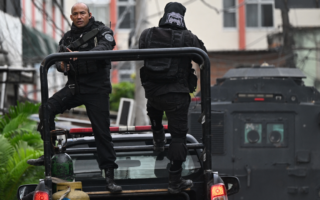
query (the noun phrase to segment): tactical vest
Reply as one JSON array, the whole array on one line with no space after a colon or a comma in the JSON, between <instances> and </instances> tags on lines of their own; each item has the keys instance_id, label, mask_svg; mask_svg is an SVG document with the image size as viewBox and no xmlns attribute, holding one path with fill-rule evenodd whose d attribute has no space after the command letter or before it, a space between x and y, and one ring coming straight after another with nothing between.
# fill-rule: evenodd
<instances>
[{"instance_id":1,"label":"tactical vest","mask_svg":"<svg viewBox=\"0 0 320 200\"><path fill-rule=\"evenodd\" d=\"M106 62L103 60L75 60L77 61L73 61L73 65L75 68L76 73L80 75L93 73L98 71L98 68L102 68L106 67ZM82 45L78 48L77 49L73 49L73 51L88 51L94 48L98 43L100 38L99 36L101 35L100 30L99 33L92 39ZM66 40L64 41L64 45L66 46L70 44L72 42L76 40L82 35L86 33L87 32L77 33L73 33L70 31L66 33ZM93 30L92 29L101 27L101 25L99 22L95 22L89 31Z\"/></svg>"},{"instance_id":2,"label":"tactical vest","mask_svg":"<svg viewBox=\"0 0 320 200\"><path fill-rule=\"evenodd\" d=\"M172 83L179 82L187 86L188 75L191 67L191 59L188 57L172 57L168 58L161 58L145 59L145 65L143 71L141 75L142 80L147 81L158 83ZM184 35L189 31L185 30L175 30L163 28L155 27L148 30L145 40L146 48L163 48L184 47Z\"/></svg>"}]
</instances>

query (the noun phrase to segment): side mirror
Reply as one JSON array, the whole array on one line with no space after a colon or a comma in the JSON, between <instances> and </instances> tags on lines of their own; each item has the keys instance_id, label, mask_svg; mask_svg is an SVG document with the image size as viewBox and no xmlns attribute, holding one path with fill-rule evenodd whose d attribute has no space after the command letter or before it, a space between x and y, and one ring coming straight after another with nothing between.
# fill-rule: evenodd
<instances>
[{"instance_id":1,"label":"side mirror","mask_svg":"<svg viewBox=\"0 0 320 200\"><path fill-rule=\"evenodd\" d=\"M37 186L37 184L30 184L28 185L22 185L18 188L17 193L17 199L20 200L24 197L26 197L29 193L31 197L30 199L33 199L33 193L35 190Z\"/></svg>"},{"instance_id":2,"label":"side mirror","mask_svg":"<svg viewBox=\"0 0 320 200\"><path fill-rule=\"evenodd\" d=\"M226 176L228 177L221 177L221 178L223 181L227 190L227 194L228 196L238 193L240 189L240 182L238 178L236 177L230 176Z\"/></svg>"}]
</instances>

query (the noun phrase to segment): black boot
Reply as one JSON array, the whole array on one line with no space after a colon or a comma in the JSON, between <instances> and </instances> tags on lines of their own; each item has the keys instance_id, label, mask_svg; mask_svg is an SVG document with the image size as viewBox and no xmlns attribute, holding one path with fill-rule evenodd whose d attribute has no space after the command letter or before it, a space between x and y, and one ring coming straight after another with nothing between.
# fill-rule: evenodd
<instances>
[{"instance_id":1,"label":"black boot","mask_svg":"<svg viewBox=\"0 0 320 200\"><path fill-rule=\"evenodd\" d=\"M39 158L35 159L31 159L27 160L27 162L29 165L38 166L44 166L44 155L40 156Z\"/></svg>"},{"instance_id":2,"label":"black boot","mask_svg":"<svg viewBox=\"0 0 320 200\"><path fill-rule=\"evenodd\" d=\"M193 182L190 180L185 180L181 177L182 167L180 170L174 171L170 171L169 169L169 179L168 192L172 194L180 193L181 191L191 187L193 186Z\"/></svg>"},{"instance_id":3,"label":"black boot","mask_svg":"<svg viewBox=\"0 0 320 200\"><path fill-rule=\"evenodd\" d=\"M122 191L122 187L115 184L114 179L114 169L112 168L108 168L110 169L105 169L105 174L106 182L107 184L106 189L112 193L118 193Z\"/></svg>"},{"instance_id":4,"label":"black boot","mask_svg":"<svg viewBox=\"0 0 320 200\"><path fill-rule=\"evenodd\" d=\"M164 151L164 147L166 143L165 133L163 127L162 129L157 131L153 131L153 137L154 151L162 152Z\"/></svg>"}]
</instances>

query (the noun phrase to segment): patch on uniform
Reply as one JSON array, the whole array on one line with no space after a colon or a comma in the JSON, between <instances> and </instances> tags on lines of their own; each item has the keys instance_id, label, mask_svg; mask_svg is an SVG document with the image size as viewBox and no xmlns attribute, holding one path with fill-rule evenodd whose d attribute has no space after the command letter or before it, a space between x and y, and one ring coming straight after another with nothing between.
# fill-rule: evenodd
<instances>
[{"instance_id":1,"label":"patch on uniform","mask_svg":"<svg viewBox=\"0 0 320 200\"><path fill-rule=\"evenodd\" d=\"M82 45L81 44L80 48L86 48L88 45L88 43L86 43Z\"/></svg>"},{"instance_id":2,"label":"patch on uniform","mask_svg":"<svg viewBox=\"0 0 320 200\"><path fill-rule=\"evenodd\" d=\"M172 12L167 14L167 18L165 23L176 24L177 26L181 26L184 27L183 18L185 17L179 13Z\"/></svg>"},{"instance_id":3,"label":"patch on uniform","mask_svg":"<svg viewBox=\"0 0 320 200\"><path fill-rule=\"evenodd\" d=\"M105 37L105 39L111 42L114 40L112 35L108 34L107 34L103 37Z\"/></svg>"},{"instance_id":4,"label":"patch on uniform","mask_svg":"<svg viewBox=\"0 0 320 200\"><path fill-rule=\"evenodd\" d=\"M112 33L109 31L105 31L107 32L102 33L102 37L103 36L108 33Z\"/></svg>"}]
</instances>

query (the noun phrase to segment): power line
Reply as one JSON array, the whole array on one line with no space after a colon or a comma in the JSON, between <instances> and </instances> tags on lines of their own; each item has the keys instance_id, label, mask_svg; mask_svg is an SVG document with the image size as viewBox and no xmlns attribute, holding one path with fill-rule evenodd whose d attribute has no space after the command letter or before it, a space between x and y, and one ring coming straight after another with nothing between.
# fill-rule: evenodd
<instances>
[{"instance_id":1,"label":"power line","mask_svg":"<svg viewBox=\"0 0 320 200\"><path fill-rule=\"evenodd\" d=\"M201 0L202 3L211 9L215 10L218 15L220 12L217 8L211 5L204 0Z\"/></svg>"}]
</instances>

